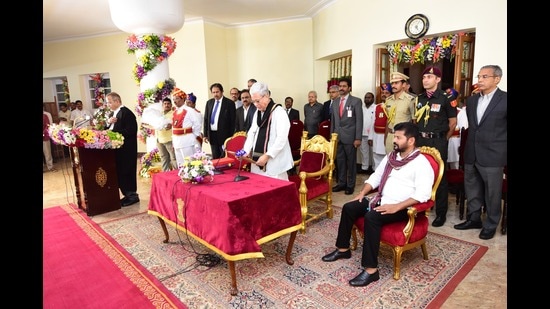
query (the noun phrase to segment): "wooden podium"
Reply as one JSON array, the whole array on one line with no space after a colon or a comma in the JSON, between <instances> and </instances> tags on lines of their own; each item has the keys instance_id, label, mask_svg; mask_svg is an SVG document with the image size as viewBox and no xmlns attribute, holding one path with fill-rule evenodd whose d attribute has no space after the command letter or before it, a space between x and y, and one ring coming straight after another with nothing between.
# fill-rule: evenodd
<instances>
[{"instance_id":1,"label":"wooden podium","mask_svg":"<svg viewBox=\"0 0 550 309\"><path fill-rule=\"evenodd\" d=\"M116 210L121 209L118 184L118 180L116 172L115 153L115 149L90 149L79 147L70 147L70 153L74 176L76 194L79 208L84 210L88 216L92 216Z\"/></svg>"}]
</instances>

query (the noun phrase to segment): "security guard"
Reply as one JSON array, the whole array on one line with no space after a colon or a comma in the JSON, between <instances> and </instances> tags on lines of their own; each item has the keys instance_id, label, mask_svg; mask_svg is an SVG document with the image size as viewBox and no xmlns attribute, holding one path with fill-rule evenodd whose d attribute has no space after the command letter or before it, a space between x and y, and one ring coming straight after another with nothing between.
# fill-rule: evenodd
<instances>
[{"instance_id":1,"label":"security guard","mask_svg":"<svg viewBox=\"0 0 550 309\"><path fill-rule=\"evenodd\" d=\"M445 165L443 176L436 192L436 206L435 204L436 217L432 223L432 226L439 227L445 224L448 205L448 186L446 178L446 165L448 149L448 140L452 135L457 124L457 114L456 107L451 105L451 101L443 90L438 88L442 75L440 69L433 67L427 67L422 74L422 81L425 92L418 95L417 100L415 116L414 117L420 130L420 138L417 142L417 146L428 146L436 148L440 153Z\"/></svg>"},{"instance_id":2,"label":"security guard","mask_svg":"<svg viewBox=\"0 0 550 309\"><path fill-rule=\"evenodd\" d=\"M393 128L395 124L403 122L411 122L415 113L415 97L405 91L407 81L409 77L403 73L397 72L392 72L390 75L390 82L393 94L387 98L385 102L387 115L386 138L385 140L386 154L389 154L393 149L393 139L394 135Z\"/></svg>"}]
</instances>

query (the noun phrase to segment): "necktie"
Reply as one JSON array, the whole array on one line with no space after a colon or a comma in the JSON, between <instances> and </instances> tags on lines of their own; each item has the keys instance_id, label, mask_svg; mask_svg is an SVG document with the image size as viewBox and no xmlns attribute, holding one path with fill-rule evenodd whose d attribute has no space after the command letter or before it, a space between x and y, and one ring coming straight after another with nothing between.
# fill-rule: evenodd
<instances>
[{"instance_id":1,"label":"necktie","mask_svg":"<svg viewBox=\"0 0 550 309\"><path fill-rule=\"evenodd\" d=\"M219 104L219 100L216 100L216 101L212 114L210 124L214 124L215 120L215 118Z\"/></svg>"},{"instance_id":2,"label":"necktie","mask_svg":"<svg viewBox=\"0 0 550 309\"><path fill-rule=\"evenodd\" d=\"M345 97L342 97L340 101L339 112L340 117L344 116L343 115L343 113L345 102Z\"/></svg>"},{"instance_id":3,"label":"necktie","mask_svg":"<svg viewBox=\"0 0 550 309\"><path fill-rule=\"evenodd\" d=\"M329 109L329 116L331 116L332 112L332 110L333 100L330 100Z\"/></svg>"}]
</instances>

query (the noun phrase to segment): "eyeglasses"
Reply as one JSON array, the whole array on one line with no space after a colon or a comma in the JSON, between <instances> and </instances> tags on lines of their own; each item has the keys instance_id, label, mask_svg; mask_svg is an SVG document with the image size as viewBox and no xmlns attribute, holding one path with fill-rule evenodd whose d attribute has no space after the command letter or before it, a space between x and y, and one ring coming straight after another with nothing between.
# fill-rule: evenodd
<instances>
[{"instance_id":1,"label":"eyeglasses","mask_svg":"<svg viewBox=\"0 0 550 309\"><path fill-rule=\"evenodd\" d=\"M477 79L486 79L490 77L495 77L497 76L483 75L477 75Z\"/></svg>"},{"instance_id":2,"label":"eyeglasses","mask_svg":"<svg viewBox=\"0 0 550 309\"><path fill-rule=\"evenodd\" d=\"M253 100L252 101L253 104L259 104L261 99L265 97L265 95L262 95L259 99Z\"/></svg>"}]
</instances>

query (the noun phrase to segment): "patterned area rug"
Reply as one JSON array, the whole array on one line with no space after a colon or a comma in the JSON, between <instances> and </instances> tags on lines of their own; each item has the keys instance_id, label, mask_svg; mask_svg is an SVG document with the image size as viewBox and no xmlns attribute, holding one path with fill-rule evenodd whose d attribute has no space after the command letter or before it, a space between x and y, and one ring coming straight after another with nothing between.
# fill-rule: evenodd
<instances>
[{"instance_id":1,"label":"patterned area rug","mask_svg":"<svg viewBox=\"0 0 550 309\"><path fill-rule=\"evenodd\" d=\"M361 247L352 253L352 259L326 263L320 257L334 249L341 208L336 206L334 219L322 219L309 225L306 235L298 233L293 251L294 266L286 264L284 257L289 235L282 237L262 246L265 258L236 261L236 274L239 293L235 296L230 295L230 275L227 264L224 260L210 268L202 265L212 263L212 252L183 233L168 226L171 242L163 243L164 236L157 217L143 213L135 216L102 223L100 226L157 278L177 297L190 308L437 308L442 304L488 249L486 247L430 232L427 238L429 260L423 260L420 248L403 253L400 280L394 280L392 271L393 263L390 249L382 245L379 260L380 280L365 287L350 287L348 281L360 272Z\"/></svg>"}]
</instances>

